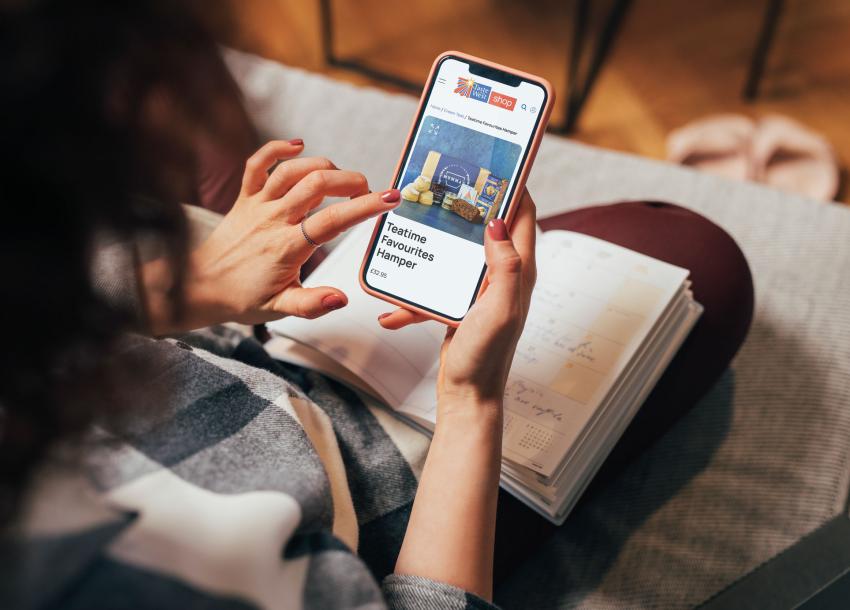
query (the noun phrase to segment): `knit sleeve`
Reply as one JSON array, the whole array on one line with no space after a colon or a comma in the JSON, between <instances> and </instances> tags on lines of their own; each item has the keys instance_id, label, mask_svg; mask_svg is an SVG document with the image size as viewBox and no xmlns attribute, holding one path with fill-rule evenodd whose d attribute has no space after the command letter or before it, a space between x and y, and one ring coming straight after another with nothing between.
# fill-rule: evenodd
<instances>
[{"instance_id":1,"label":"knit sleeve","mask_svg":"<svg viewBox=\"0 0 850 610\"><path fill-rule=\"evenodd\" d=\"M418 576L400 575L392 574L385 579L382 586L384 595L389 608L393 610L431 610L437 608L449 610L497 610L496 606L475 595L457 587Z\"/></svg>"},{"instance_id":2,"label":"knit sleeve","mask_svg":"<svg viewBox=\"0 0 850 610\"><path fill-rule=\"evenodd\" d=\"M108 243L101 239L94 251L91 267L91 281L96 292L106 299L109 304L118 309L131 313L136 320L143 321L144 314L139 287L139 280L133 246L127 242L115 241Z\"/></svg>"}]
</instances>

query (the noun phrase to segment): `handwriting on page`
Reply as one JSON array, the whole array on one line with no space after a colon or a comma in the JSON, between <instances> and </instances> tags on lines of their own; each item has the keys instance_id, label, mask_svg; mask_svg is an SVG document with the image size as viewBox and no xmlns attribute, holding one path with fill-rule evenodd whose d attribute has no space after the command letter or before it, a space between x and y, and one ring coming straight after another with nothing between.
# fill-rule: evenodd
<instances>
[{"instance_id":1,"label":"handwriting on page","mask_svg":"<svg viewBox=\"0 0 850 610\"><path fill-rule=\"evenodd\" d=\"M542 469L548 461L556 459L577 436L618 376L640 337L646 332L646 323L662 295L662 290L648 281L646 268L619 260L617 250L608 251L597 245L595 251L573 243L573 237L551 245L538 255L540 262L540 279L534 293L526 327L518 345L505 395L505 407L513 422L504 432L505 456Z\"/></svg>"}]
</instances>

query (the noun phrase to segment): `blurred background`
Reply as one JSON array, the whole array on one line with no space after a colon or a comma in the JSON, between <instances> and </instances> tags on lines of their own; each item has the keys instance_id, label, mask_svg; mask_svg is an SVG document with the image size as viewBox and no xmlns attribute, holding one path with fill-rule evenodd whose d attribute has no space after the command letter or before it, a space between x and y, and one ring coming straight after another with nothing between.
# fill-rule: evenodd
<instances>
[{"instance_id":1,"label":"blurred background","mask_svg":"<svg viewBox=\"0 0 850 610\"><path fill-rule=\"evenodd\" d=\"M671 130L705 115L734 112L755 118L772 113L786 114L825 136L831 143L842 168L850 158L850 3L846 0L564 0L471 0L461 3L456 0L230 0L235 21L219 26L224 44L353 83L417 94L437 53L456 48L544 76L554 84L559 97L552 119L552 130L592 145L658 158L665 157L665 139ZM844 183L838 199L850 204L850 194Z\"/></svg>"}]
</instances>

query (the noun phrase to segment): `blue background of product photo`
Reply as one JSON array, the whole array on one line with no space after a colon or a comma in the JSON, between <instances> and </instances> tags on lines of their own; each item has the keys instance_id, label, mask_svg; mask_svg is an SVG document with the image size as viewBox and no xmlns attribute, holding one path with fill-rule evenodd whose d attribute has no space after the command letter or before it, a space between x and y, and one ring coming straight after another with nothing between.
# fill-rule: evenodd
<instances>
[{"instance_id":1,"label":"blue background of product photo","mask_svg":"<svg viewBox=\"0 0 850 610\"><path fill-rule=\"evenodd\" d=\"M419 138L412 152L409 163L399 187L414 181L420 174L429 151L433 150L442 154L451 156L486 169L499 178L511 179L519 159L521 148L518 144L506 141L429 115L424 118Z\"/></svg>"},{"instance_id":2,"label":"blue background of product photo","mask_svg":"<svg viewBox=\"0 0 850 610\"><path fill-rule=\"evenodd\" d=\"M519 159L521 147L517 144L498 138L427 115L423 121L420 135L398 188L402 187L412 182L420 175L429 151L433 150L445 156L453 157L470 165L489 170L493 176L505 179L511 179ZM482 224L469 222L453 212L442 208L439 204L428 206L402 199L401 205L392 212L399 215L482 245L484 228ZM480 170L470 167L469 171L475 178Z\"/></svg>"}]
</instances>

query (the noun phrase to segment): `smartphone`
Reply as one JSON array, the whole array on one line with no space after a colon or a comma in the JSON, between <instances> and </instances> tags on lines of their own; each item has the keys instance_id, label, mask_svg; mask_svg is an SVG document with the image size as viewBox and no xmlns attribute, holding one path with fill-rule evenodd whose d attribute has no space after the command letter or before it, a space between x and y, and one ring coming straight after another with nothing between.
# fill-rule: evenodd
<instances>
[{"instance_id":1,"label":"smartphone","mask_svg":"<svg viewBox=\"0 0 850 610\"><path fill-rule=\"evenodd\" d=\"M451 326L458 326L482 291L486 272L483 234L488 221L499 217L509 225L549 118L554 96L551 85L544 79L456 51L448 51L435 60L394 177L393 186L402 190L401 205L378 218L360 269L360 284L367 293Z\"/></svg>"}]
</instances>

